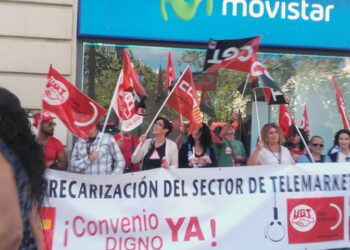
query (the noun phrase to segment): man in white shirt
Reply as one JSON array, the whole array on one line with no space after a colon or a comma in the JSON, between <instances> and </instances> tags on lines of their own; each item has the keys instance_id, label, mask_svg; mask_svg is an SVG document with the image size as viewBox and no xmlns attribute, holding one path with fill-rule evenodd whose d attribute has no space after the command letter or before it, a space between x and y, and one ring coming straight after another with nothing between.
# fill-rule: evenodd
<instances>
[{"instance_id":1,"label":"man in white shirt","mask_svg":"<svg viewBox=\"0 0 350 250\"><path fill-rule=\"evenodd\" d=\"M69 169L73 171L85 174L107 175L114 174L122 174L125 166L125 161L120 149L117 143L112 135L100 132L99 129L100 125L98 122L95 127L90 131L87 142L80 138L75 143L71 158L70 163ZM99 143L100 147L98 148Z\"/></svg>"}]
</instances>

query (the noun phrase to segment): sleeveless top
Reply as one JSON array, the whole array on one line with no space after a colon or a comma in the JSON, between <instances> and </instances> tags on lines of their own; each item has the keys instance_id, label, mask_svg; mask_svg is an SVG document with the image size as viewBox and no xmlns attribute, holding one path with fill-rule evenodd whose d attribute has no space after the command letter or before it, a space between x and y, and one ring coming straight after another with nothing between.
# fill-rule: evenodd
<instances>
[{"instance_id":1,"label":"sleeveless top","mask_svg":"<svg viewBox=\"0 0 350 250\"><path fill-rule=\"evenodd\" d=\"M23 238L19 249L33 250L37 249L36 245L35 240L30 230L30 216L32 204L30 192L30 188L29 179L27 174L22 164L17 156L7 145L0 143L0 151L12 167L14 171L18 197L21 213L23 228Z\"/></svg>"}]
</instances>

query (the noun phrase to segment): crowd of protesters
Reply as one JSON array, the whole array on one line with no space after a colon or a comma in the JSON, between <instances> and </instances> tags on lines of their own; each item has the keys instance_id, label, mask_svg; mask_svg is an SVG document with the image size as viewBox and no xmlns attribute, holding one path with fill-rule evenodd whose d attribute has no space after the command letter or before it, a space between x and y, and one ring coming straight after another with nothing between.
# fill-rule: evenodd
<instances>
[{"instance_id":1,"label":"crowd of protesters","mask_svg":"<svg viewBox=\"0 0 350 250\"><path fill-rule=\"evenodd\" d=\"M153 124L153 136L148 139L146 133L138 138L125 130L113 136L102 132L98 122L89 133L88 140L78 139L75 143L69 165L67 155L61 142L53 136L55 123L52 115L44 111L35 114L32 126L38 129L36 138L31 130L27 115L21 107L18 98L6 89L0 87L0 190L7 190L0 193L1 204L0 209L4 215L0 219L0 237L1 246L7 249L7 245L17 248L35 246L41 247L40 220L37 207L41 205L45 188L45 184L43 176L45 168L60 170L68 170L84 174L119 174L159 168L171 169L180 168L227 167L250 165L267 165L320 162L350 162L350 130L342 129L335 134L333 147L329 151L327 155L323 155L324 143L322 136L314 135L309 141L309 137L302 129L298 134L296 128L292 128L292 136L286 141L280 129L276 124L270 123L263 126L255 149L248 159L243 143L235 138L235 128L233 124L237 118L237 113L230 117L226 124L216 130L217 135L203 122L200 127L189 130L187 139L185 139L185 126L181 123L179 135L175 142L167 138L173 129L173 124L163 117L158 117ZM211 140L215 137L215 143Z\"/></svg>"},{"instance_id":2,"label":"crowd of protesters","mask_svg":"<svg viewBox=\"0 0 350 250\"><path fill-rule=\"evenodd\" d=\"M120 174L148 170L161 167L169 169L178 168L229 167L235 166L288 164L322 162L350 162L350 131L346 129L339 130L335 135L334 144L326 155L322 154L324 147L324 142L322 136L314 135L309 140L309 135L302 129L297 129L294 125L290 127L291 134L290 138L285 138L279 126L273 123L268 123L263 126L255 148L248 157L243 142L236 139L236 125L239 117L238 113L233 114L224 125L218 126L212 131L206 123L202 123L200 127L193 129L188 125L187 132L183 122L177 126L178 135L174 142L167 137L173 130L173 123L162 117L158 117L152 125L153 135L148 137L145 133L138 138L129 131L121 131L113 135L101 132L101 127L98 122L90 133L88 140L77 139L72 152L69 167L67 163L67 156L63 149L63 145L53 135L54 117L42 110L34 116L33 126L38 128L37 142L41 145L44 155L43 161L46 167L59 170L66 170L86 174Z\"/></svg>"}]
</instances>

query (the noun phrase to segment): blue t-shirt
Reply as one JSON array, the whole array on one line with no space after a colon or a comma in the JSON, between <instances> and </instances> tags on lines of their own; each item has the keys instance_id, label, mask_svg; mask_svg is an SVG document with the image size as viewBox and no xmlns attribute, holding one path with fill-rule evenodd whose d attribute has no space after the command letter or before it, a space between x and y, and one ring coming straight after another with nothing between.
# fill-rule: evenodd
<instances>
[{"instance_id":1,"label":"blue t-shirt","mask_svg":"<svg viewBox=\"0 0 350 250\"><path fill-rule=\"evenodd\" d=\"M310 160L308 155L301 155L298 160L297 163L312 163L311 158ZM321 155L321 159L324 158L324 161L316 161L314 162L319 162L323 163L321 162L325 163L332 162L329 156L327 155Z\"/></svg>"}]
</instances>

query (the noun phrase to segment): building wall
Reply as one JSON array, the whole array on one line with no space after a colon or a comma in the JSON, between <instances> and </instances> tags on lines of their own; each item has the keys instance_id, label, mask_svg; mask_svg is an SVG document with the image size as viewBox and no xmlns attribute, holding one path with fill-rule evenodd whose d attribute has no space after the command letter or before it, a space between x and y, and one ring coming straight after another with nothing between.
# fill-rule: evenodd
<instances>
[{"instance_id":1,"label":"building wall","mask_svg":"<svg viewBox=\"0 0 350 250\"><path fill-rule=\"evenodd\" d=\"M76 48L77 44L76 37L77 12L78 0L0 0L0 86L8 89L17 95L20 99L23 107L26 109L35 111L41 108L41 98L46 81L47 74L50 64L69 80L74 83L75 82L76 62ZM54 134L70 149L71 147L71 136L57 118L57 126Z\"/></svg>"}]
</instances>

